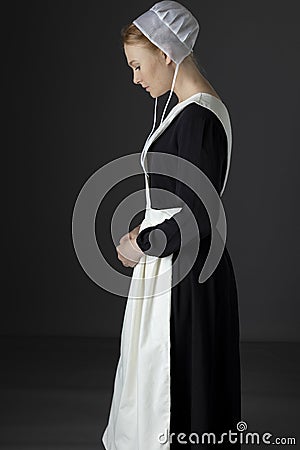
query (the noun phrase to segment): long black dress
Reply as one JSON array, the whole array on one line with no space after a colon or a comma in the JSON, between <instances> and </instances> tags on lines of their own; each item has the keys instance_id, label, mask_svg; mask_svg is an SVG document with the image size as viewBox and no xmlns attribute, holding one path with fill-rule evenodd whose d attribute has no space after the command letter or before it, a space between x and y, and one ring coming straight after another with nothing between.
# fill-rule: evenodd
<instances>
[{"instance_id":1,"label":"long black dress","mask_svg":"<svg viewBox=\"0 0 300 450\"><path fill-rule=\"evenodd\" d=\"M191 103L184 107L162 134L152 143L147 156L151 201L152 208L158 209L179 206L165 198L161 191L151 191L154 187L175 193L190 207L197 221L201 240L200 247L195 263L189 272L177 285L172 287L170 324L171 330L171 416L170 433L174 433L171 443L171 449L241 448L240 444L230 444L228 436L223 437L223 444L211 445L201 444L201 433L215 433L218 440L222 433L237 432L236 424L241 420L241 392L239 316L237 287L232 263L226 245L219 264L212 275L203 283L198 282L199 274L204 263L210 246L211 232L209 218L202 202L191 189L177 179L155 173L155 158L151 157L156 152L168 153L182 157L196 165L207 175L219 194L223 185L227 162L227 138L223 125L215 114L207 108L195 103ZM146 254L161 257L173 254L172 261L177 258L181 242L180 232L176 219L173 217L156 226L149 227L141 231L137 238L137 244ZM161 253L161 230L164 234L168 243ZM178 433L185 433L186 437L181 436L181 440L186 440L186 445L178 442ZM198 433L200 443L196 445L196 437L190 433ZM181 233L186 232L183 225ZM193 238L188 245L193 245Z\"/></svg>"}]
</instances>

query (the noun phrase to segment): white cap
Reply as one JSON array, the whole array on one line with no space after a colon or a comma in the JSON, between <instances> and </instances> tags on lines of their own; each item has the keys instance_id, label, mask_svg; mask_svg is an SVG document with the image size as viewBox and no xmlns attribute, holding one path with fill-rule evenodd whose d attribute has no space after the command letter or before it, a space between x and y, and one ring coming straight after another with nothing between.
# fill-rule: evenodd
<instances>
[{"instance_id":1,"label":"white cap","mask_svg":"<svg viewBox=\"0 0 300 450\"><path fill-rule=\"evenodd\" d=\"M196 19L186 7L175 1L165 0L155 4L147 11L132 22L150 41L170 57L176 64L180 64L186 56L192 52L199 30L199 25Z\"/></svg>"}]
</instances>

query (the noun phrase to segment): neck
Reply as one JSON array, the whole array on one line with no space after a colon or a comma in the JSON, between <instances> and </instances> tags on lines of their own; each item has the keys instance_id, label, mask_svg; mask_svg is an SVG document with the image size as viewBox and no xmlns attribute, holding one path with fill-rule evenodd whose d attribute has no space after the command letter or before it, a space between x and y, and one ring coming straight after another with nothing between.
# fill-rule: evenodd
<instances>
[{"instance_id":1,"label":"neck","mask_svg":"<svg viewBox=\"0 0 300 450\"><path fill-rule=\"evenodd\" d=\"M174 93L176 94L179 103L190 97L198 92L207 92L212 94L218 96L208 81L202 75L191 58L187 58L180 64L174 87Z\"/></svg>"}]
</instances>

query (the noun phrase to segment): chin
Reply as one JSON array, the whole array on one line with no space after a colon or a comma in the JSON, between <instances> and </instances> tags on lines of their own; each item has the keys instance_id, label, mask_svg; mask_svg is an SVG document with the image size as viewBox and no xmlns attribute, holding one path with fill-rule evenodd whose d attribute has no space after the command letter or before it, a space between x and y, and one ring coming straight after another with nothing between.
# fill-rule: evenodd
<instances>
[{"instance_id":1,"label":"chin","mask_svg":"<svg viewBox=\"0 0 300 450\"><path fill-rule=\"evenodd\" d=\"M162 91L158 93L151 93L151 91L148 91L152 98L155 98L160 97L166 94L169 90L164 90L166 91Z\"/></svg>"}]
</instances>

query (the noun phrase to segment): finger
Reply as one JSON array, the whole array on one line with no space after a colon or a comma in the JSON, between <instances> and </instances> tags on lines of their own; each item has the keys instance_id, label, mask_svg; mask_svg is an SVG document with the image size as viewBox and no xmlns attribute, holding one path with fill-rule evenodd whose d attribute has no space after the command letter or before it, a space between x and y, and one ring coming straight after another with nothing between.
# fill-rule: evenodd
<instances>
[{"instance_id":1,"label":"finger","mask_svg":"<svg viewBox=\"0 0 300 450\"><path fill-rule=\"evenodd\" d=\"M128 232L127 234L126 234L121 238L119 242L121 243L129 239L130 237Z\"/></svg>"},{"instance_id":2,"label":"finger","mask_svg":"<svg viewBox=\"0 0 300 450\"><path fill-rule=\"evenodd\" d=\"M127 265L130 261L124 256L122 256L122 253L118 250L118 246L117 249L117 255L118 259L122 262L122 264L126 263Z\"/></svg>"},{"instance_id":3,"label":"finger","mask_svg":"<svg viewBox=\"0 0 300 450\"><path fill-rule=\"evenodd\" d=\"M124 261L128 259L124 253L122 253L122 251L118 248L121 246L117 246L116 249L117 249L118 257L121 261L125 260Z\"/></svg>"}]
</instances>

